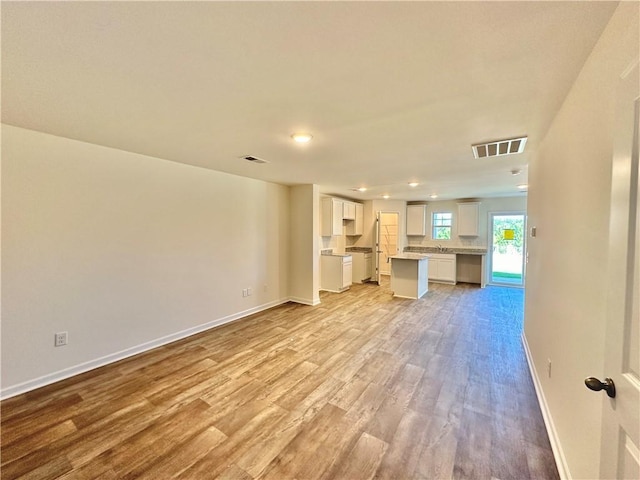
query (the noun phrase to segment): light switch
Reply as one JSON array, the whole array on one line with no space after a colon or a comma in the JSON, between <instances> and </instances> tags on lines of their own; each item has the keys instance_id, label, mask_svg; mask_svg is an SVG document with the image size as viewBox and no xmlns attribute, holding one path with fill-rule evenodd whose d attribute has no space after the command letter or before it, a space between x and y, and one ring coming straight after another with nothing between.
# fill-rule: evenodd
<instances>
[{"instance_id":1,"label":"light switch","mask_svg":"<svg viewBox=\"0 0 640 480\"><path fill-rule=\"evenodd\" d=\"M531 237L536 237L537 230L535 226L533 227L531 227L530 231L531 233L530 232Z\"/></svg>"}]
</instances>

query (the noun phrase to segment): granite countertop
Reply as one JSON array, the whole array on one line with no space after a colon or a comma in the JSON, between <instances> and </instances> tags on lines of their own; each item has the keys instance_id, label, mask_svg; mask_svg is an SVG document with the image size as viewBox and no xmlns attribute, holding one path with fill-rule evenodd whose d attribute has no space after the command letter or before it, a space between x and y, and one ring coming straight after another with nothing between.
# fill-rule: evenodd
<instances>
[{"instance_id":1,"label":"granite countertop","mask_svg":"<svg viewBox=\"0 0 640 480\"><path fill-rule=\"evenodd\" d=\"M324 256L328 256L345 257L349 257L353 256L348 252L344 253L335 253L334 254L333 249L325 249L321 250L321 255Z\"/></svg>"},{"instance_id":2,"label":"granite countertop","mask_svg":"<svg viewBox=\"0 0 640 480\"><path fill-rule=\"evenodd\" d=\"M347 253L352 252L372 253L372 248L370 247L348 247L345 249Z\"/></svg>"},{"instance_id":3,"label":"granite countertop","mask_svg":"<svg viewBox=\"0 0 640 480\"><path fill-rule=\"evenodd\" d=\"M440 251L437 247L417 246L410 246L404 248L404 252L411 253L420 253L424 254L435 253L460 254L477 255L487 255L487 247L445 247L445 251Z\"/></svg>"},{"instance_id":4,"label":"granite countertop","mask_svg":"<svg viewBox=\"0 0 640 480\"><path fill-rule=\"evenodd\" d=\"M404 252L406 253L402 253L392 256L388 257L392 259L414 260L423 260L429 258L429 256L424 254L408 252Z\"/></svg>"}]
</instances>

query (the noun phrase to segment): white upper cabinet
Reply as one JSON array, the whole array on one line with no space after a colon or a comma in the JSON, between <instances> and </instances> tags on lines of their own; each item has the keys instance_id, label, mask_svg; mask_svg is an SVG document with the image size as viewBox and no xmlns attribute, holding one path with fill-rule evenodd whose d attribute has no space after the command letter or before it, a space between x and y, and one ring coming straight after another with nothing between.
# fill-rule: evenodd
<instances>
[{"instance_id":1,"label":"white upper cabinet","mask_svg":"<svg viewBox=\"0 0 640 480\"><path fill-rule=\"evenodd\" d=\"M458 203L458 236L478 236L479 216L479 207L480 203L476 202L470 202L466 203Z\"/></svg>"},{"instance_id":2,"label":"white upper cabinet","mask_svg":"<svg viewBox=\"0 0 640 480\"><path fill-rule=\"evenodd\" d=\"M345 202L347 201L343 202L343 219L348 220L355 220L356 216L356 204L352 202Z\"/></svg>"},{"instance_id":3,"label":"white upper cabinet","mask_svg":"<svg viewBox=\"0 0 640 480\"><path fill-rule=\"evenodd\" d=\"M425 236L427 233L427 214L426 205L408 205L407 208L406 231L406 236Z\"/></svg>"},{"instance_id":4,"label":"white upper cabinet","mask_svg":"<svg viewBox=\"0 0 640 480\"><path fill-rule=\"evenodd\" d=\"M355 203L355 218L353 221L347 222L346 229L346 235L353 236L362 235L364 230L364 206L359 203Z\"/></svg>"},{"instance_id":5,"label":"white upper cabinet","mask_svg":"<svg viewBox=\"0 0 640 480\"><path fill-rule=\"evenodd\" d=\"M321 236L337 236L343 234L343 201L333 198L327 198L322 198L321 211Z\"/></svg>"}]
</instances>

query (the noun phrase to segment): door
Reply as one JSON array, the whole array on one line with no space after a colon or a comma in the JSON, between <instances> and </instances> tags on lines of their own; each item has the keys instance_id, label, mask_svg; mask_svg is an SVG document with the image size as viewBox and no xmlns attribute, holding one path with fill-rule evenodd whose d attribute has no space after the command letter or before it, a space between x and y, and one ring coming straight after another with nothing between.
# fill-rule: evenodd
<instances>
[{"instance_id":1,"label":"door","mask_svg":"<svg viewBox=\"0 0 640 480\"><path fill-rule=\"evenodd\" d=\"M525 213L491 213L489 229L489 265L489 283L495 285L505 285L522 287L524 283L524 277L525 227Z\"/></svg>"},{"instance_id":2,"label":"door","mask_svg":"<svg viewBox=\"0 0 640 480\"><path fill-rule=\"evenodd\" d=\"M390 275L390 265L389 257L397 254L398 250L398 228L399 214L396 212L378 212L377 216L378 220L377 224L379 225L377 242L379 246L378 251L378 275Z\"/></svg>"},{"instance_id":3,"label":"door","mask_svg":"<svg viewBox=\"0 0 640 480\"><path fill-rule=\"evenodd\" d=\"M607 326L604 376L611 378L615 384L615 399L604 395L601 470L601 478L640 479L640 252L640 240L639 167L640 79L637 59L635 65L627 70L622 76L618 93L615 118L610 227L607 313Z\"/></svg>"}]
</instances>

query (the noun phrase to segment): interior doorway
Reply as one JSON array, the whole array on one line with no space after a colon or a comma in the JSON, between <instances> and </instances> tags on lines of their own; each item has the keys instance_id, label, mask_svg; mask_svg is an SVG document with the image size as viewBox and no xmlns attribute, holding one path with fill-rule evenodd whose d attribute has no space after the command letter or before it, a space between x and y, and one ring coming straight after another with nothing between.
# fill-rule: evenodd
<instances>
[{"instance_id":1,"label":"interior doorway","mask_svg":"<svg viewBox=\"0 0 640 480\"><path fill-rule=\"evenodd\" d=\"M377 212L376 219L376 281L380 284L380 275L390 275L390 265L389 257L398 253L398 234L399 212Z\"/></svg>"},{"instance_id":2,"label":"interior doorway","mask_svg":"<svg viewBox=\"0 0 640 480\"><path fill-rule=\"evenodd\" d=\"M524 281L526 226L526 217L524 213L490 213L489 244L489 273L488 284L497 285L523 287Z\"/></svg>"}]
</instances>

